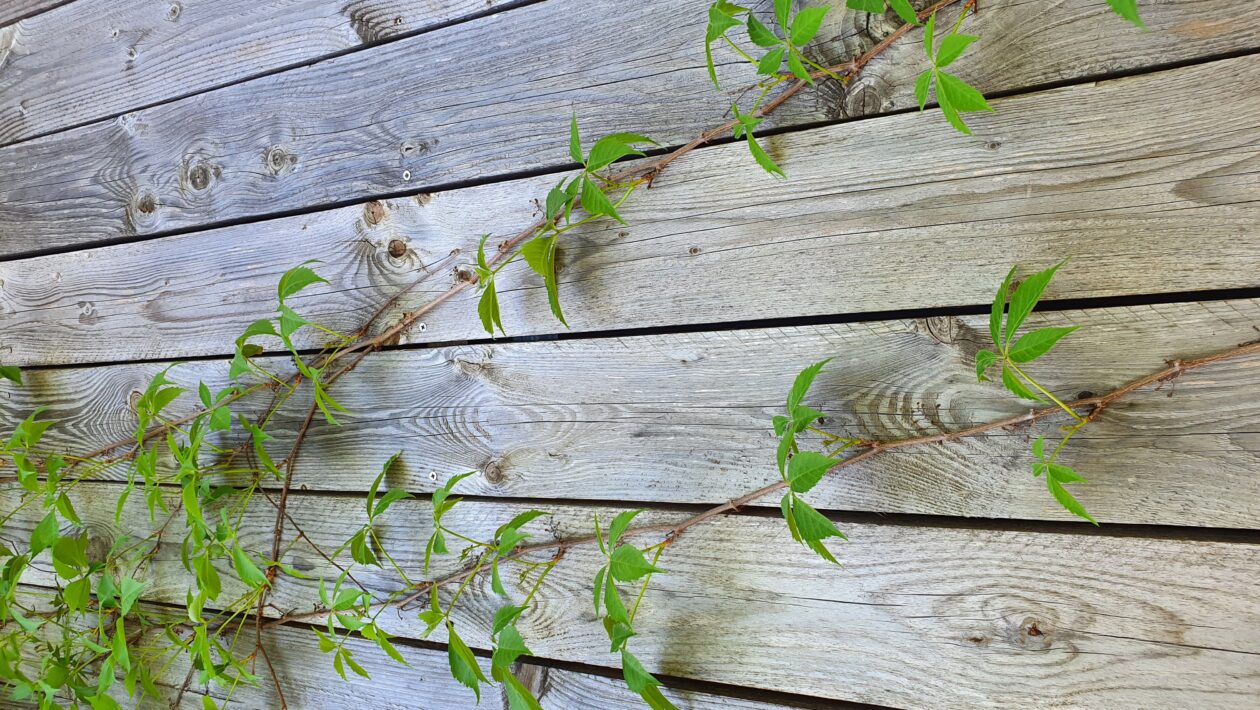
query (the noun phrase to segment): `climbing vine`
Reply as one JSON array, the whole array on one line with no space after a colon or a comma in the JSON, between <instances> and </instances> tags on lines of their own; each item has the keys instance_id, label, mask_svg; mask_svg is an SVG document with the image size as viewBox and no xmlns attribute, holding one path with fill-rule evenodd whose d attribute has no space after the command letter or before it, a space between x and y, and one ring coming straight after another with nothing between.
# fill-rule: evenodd
<instances>
[{"instance_id":1,"label":"climbing vine","mask_svg":"<svg viewBox=\"0 0 1260 710\"><path fill-rule=\"evenodd\" d=\"M431 496L431 531L419 569L409 568L385 545L381 526L412 493L383 485L401 453L381 463L364 502L365 521L337 549L325 550L304 534L287 505L302 444L313 425L337 426L344 409L331 390L367 356L393 342L428 312L469 287L478 290L478 317L488 334L505 333L498 302L497 275L519 256L541 277L552 313L565 324L556 272L556 249L566 233L595 221L617 220L623 205L679 157L730 133L768 174L787 177L756 140L764 118L805 87L821 81L848 82L892 43L918 28L928 66L914 82L920 110L933 94L944 118L960 132L970 133L962 114L993 110L980 92L947 70L978 38L961 31L976 2L965 2L947 31L938 31L937 12L962 0L942 0L919 12L906 0L847 0L849 9L874 13L893 12L903 23L889 38L851 62L824 67L807 52L830 8L821 4L794 11L791 0L774 0L772 18L722 0L710 6L703 45L710 78L720 89L713 52L726 50L750 65L756 84L731 104L731 120L670 151L646 136L627 132L603 136L586 146L575 114L569 124L569 157L578 168L548 191L538 221L487 252L488 234L480 238L472 277L382 329L377 323L402 294L385 303L355 334L338 333L295 310L292 297L326 283L314 261L287 270L277 284L275 316L251 323L234 343L227 388L198 384L194 413L174 417L175 402L195 395L169 378L171 367L157 373L137 400L134 436L77 456L51 450L42 440L53 422L32 411L0 448L0 459L14 469L20 498L0 519L5 526L21 514L37 520L26 543L0 546L0 676L15 698L44 707L118 708L118 698L161 697L156 684L180 658L190 668L180 689L217 687L228 704L239 686L272 680L281 706L285 693L261 639L265 628L306 621L336 674L369 676L346 642L363 637L397 663L407 663L379 621L385 609L412 609L429 633L444 628L451 674L479 700L483 684L498 683L513 710L540 708L530 689L512 673L518 658L531 654L517 622L532 610L547 577L573 545L596 545L604 559L592 582L592 601L629 688L655 709L674 707L631 649L637 614L665 553L691 526L777 495L787 535L830 562L840 563L827 542L846 538L833 522L804 498L830 474L892 450L964 438L1057 416L1069 419L1058 442L1032 441L1030 466L1065 510L1096 522L1066 487L1084 480L1060 459L1069 440L1121 396L1207 364L1260 351L1255 344L1193 361L1182 361L1104 395L1065 401L1041 384L1030 366L1076 328L1021 329L1062 263L1021 278L1014 267L996 289L989 323L992 346L976 356L976 375L985 382L991 372L1016 397L1039 403L1029 413L955 432L895 441L875 441L823 429L824 413L806 402L827 359L803 369L787 393L785 409L768 423L777 438L778 481L678 523L632 527L639 510L619 512L584 538L530 542L547 511L528 509L502 524L486 540L447 521L461 500L455 488L472 472L451 476ZM80 484L121 474L113 521L147 514L153 530L142 538L120 535L105 552L89 552L89 537L70 495ZM311 612L279 614L269 600L279 578L310 579L284 561L297 544L309 545L338 573L318 580L318 602ZM490 622L490 678L452 621L463 593L483 575L502 602ZM185 578L184 608L176 611L142 601L159 548L177 541ZM290 449L280 457L267 428L294 395L310 403ZM270 548L242 539L242 524L261 496L276 512ZM368 569L397 577L391 591L368 586L354 576ZM459 571L436 579L431 574L433 559L458 554ZM1107 0L1116 13L1141 27L1135 0ZM303 330L329 345L313 355L294 344ZM23 577L46 559L54 575L33 583ZM256 416L247 416L238 404L271 398ZM19 369L0 365L0 377L21 386ZM510 573L523 593L512 597L502 579ZM288 353L283 360L259 357L267 351ZM221 705L206 693L204 707Z\"/></svg>"}]
</instances>

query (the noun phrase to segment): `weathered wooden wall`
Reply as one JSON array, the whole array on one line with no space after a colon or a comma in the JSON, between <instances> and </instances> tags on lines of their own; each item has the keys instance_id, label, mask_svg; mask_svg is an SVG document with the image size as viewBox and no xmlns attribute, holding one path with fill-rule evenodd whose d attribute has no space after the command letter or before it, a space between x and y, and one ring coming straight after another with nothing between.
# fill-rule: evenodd
<instances>
[{"instance_id":1,"label":"weathered wooden wall","mask_svg":"<svg viewBox=\"0 0 1260 710\"><path fill-rule=\"evenodd\" d=\"M974 382L974 354L986 341L983 307L1012 261L1037 268L1071 254L1036 322L1085 326L1037 366L1047 384L1068 395L1109 390L1176 359L1206 354L1258 337L1260 302L1260 3L1216 0L1141 2L1147 33L1113 16L1103 0L987 0L970 26L984 38L953 69L994 98L995 113L968 118L975 135L957 136L935 111L908 111L923 59L917 31L884 54L846 91L822 84L774 114L764 143L791 179L765 177L740 145L706 147L680 161L622 211L628 223L575 230L561 249L561 287L571 330L553 322L540 283L519 263L499 276L507 339L486 340L469 293L456 298L339 384L344 425L314 427L299 461L291 512L315 542L335 548L361 520L361 499L384 458L404 452L389 482L418 494L391 513L386 542L404 565L417 565L429 530L428 493L456 473L474 469L458 519L471 530L490 530L525 506L555 509L548 535L585 534L593 514L644 506L651 521L670 521L776 480L769 420L801 366L834 355L815 391L834 424L866 437L902 437L961 428L1024 410L993 384ZM717 55L726 92L714 92L703 67L704 2L581 0L10 1L0 8L0 363L26 366L27 387L0 386L3 429L39 405L61 423L47 435L55 446L79 452L128 435L136 423L130 400L155 372L180 359L176 381L224 383L231 342L251 320L271 315L278 274L311 257L333 283L299 296L294 305L322 323L351 332L386 298L427 270L434 274L387 313L386 323L449 288L482 232L509 236L533 219L536 200L568 169L566 121L576 110L586 136L633 129L677 145L720 121L747 77L734 56ZM891 707L1248 708L1260 700L1260 409L1260 358L1215 366L1122 401L1076 439L1071 462L1089 478L1079 496L1104 526L1089 530L1063 513L1028 470L1028 439L1056 424L884 456L823 484L812 498L850 534L837 569L792 544L774 509L758 507L699 526L671 549L646 598L634 647L680 707L746 709L862 703ZM589 600L593 551L573 549L521 626L535 654L521 669L548 709L632 706ZM266 633L292 707L467 708L473 696L448 676L441 633L422 643L415 615L388 616L412 667L384 663L363 641L372 682L330 683L309 630L280 627ZM116 478L82 486L76 501L94 537L144 531L151 525L139 502L115 525ZM836 14L811 52L836 61L869 47L897 26L893 19ZM456 626L481 649L497 599L487 583L472 586ZM183 603L182 569L173 547L154 560L149 602ZM263 500L247 512L243 538L268 548L275 510ZM313 583L284 578L273 597L280 609L310 609ZM277 451L293 441L304 402L275 421ZM296 548L287 561L316 575L330 571L318 556ZM237 692L242 707L274 707L272 689ZM37 519L18 515L0 537L24 540ZM394 583L384 574L364 578L383 591ZM172 699L187 668L170 669ZM28 582L53 584L46 564ZM0 510L19 495L2 488Z\"/></svg>"}]
</instances>

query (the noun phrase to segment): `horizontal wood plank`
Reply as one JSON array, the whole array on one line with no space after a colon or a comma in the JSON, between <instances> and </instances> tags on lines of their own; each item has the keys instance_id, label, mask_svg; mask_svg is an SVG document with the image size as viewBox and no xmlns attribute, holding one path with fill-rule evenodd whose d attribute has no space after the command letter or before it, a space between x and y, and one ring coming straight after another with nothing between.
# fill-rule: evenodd
<instances>
[{"instance_id":1,"label":"horizontal wood plank","mask_svg":"<svg viewBox=\"0 0 1260 710\"><path fill-rule=\"evenodd\" d=\"M420 3L403 0L306 0L294 1L219 0L215 2L131 2L120 0L80 0L33 17L12 28L0 45L10 52L0 68L0 144L7 144L244 80L269 71L295 66L403 34L413 33L518 4L521 0L437 0ZM64 0L44 0L44 5L64 4Z\"/></svg>"},{"instance_id":2,"label":"horizontal wood plank","mask_svg":"<svg viewBox=\"0 0 1260 710\"><path fill-rule=\"evenodd\" d=\"M777 517L738 516L700 525L673 544L660 563L669 573L654 577L636 620L632 649L650 669L663 674L905 708L1012 707L1034 697L1047 707L1235 708L1260 694L1260 644L1249 630L1260 622L1260 589L1254 583L1260 544L866 524L839 521L851 540L835 548L845 567L832 566L793 542ZM536 656L615 667L602 627L593 616L589 585L602 556L588 545L569 550L541 588L536 607L518 625ZM289 509L313 542L332 549L365 519L361 499L296 494ZM76 505L100 547L120 532L141 533L152 525L143 503L133 496L121 527L114 525L113 484L84 484L75 493ZM418 571L429 530L427 501L397 502L379 528L387 547L405 569ZM461 596L455 617L458 632L473 646L484 648L492 614L503 602L480 577ZM444 517L446 526L472 536L486 536L522 507L466 501ZM185 584L177 545L163 545L149 567L151 598L182 604ZM595 508L558 505L551 518L530 524L538 537L588 534ZM310 610L317 598L315 582L284 577L271 598L280 609ZM244 516L242 544L257 549L269 548L274 509L261 501ZM309 548L298 546L286 557L291 564L316 576L331 571ZM414 636L424 631L412 612L379 616L392 633ZM361 569L360 581L383 592L398 587L390 574ZM39 520L35 513L15 518L3 533L17 541ZM678 519L678 514L649 512L639 518L643 524ZM435 576L458 569L452 554L435 563ZM512 573L503 580L512 599L524 597ZM224 567L224 599L240 590ZM32 584L51 572L28 572Z\"/></svg>"},{"instance_id":3,"label":"horizontal wood plank","mask_svg":"<svg viewBox=\"0 0 1260 710\"><path fill-rule=\"evenodd\" d=\"M935 116L903 115L778 136L767 141L792 177L781 182L761 174L742 145L713 148L680 164L622 210L629 224L581 227L565 235L559 257L562 300L572 332L988 303L1001 277L1015 261L1038 269L1072 254L1075 258L1050 287L1048 298L1122 295L1260 286L1254 255L1260 252L1260 144L1260 58L1248 57L998 101L999 113L976 119L976 137L961 138ZM480 234L512 235L529 220L530 196L543 195L553 180L545 177L381 202L128 245L0 263L0 361L18 365L170 358L231 352L231 341L253 320L274 314L275 285L283 271L311 257L333 284L305 291L293 304L310 317L343 332L354 332L384 301L427 271L435 272L383 318L384 325L449 288L456 280L451 264L469 264ZM557 332L540 280L518 261L497 277L509 335ZM447 342L483 337L470 290L430 314L403 342ZM1152 127L1151 106L1167 102L1181 106Z\"/></svg>"},{"instance_id":4,"label":"horizontal wood plank","mask_svg":"<svg viewBox=\"0 0 1260 710\"><path fill-rule=\"evenodd\" d=\"M703 65L704 3L645 3L629 16L616 0L551 0L130 114L0 149L0 254L7 255L175 230L320 205L565 165L568 117L575 110L589 136L632 129L676 145L721 121L750 78L747 65L731 52L720 53L725 90L714 91ZM1185 61L1257 48L1260 6L1224 0L1181 0L1143 8L1153 32L1142 34L1094 0L1031 4L1017 0L995 0L977 16L973 30L987 39L955 69L985 92L1005 91L1163 62ZM875 65L848 95L804 96L788 103L765 127L786 127L843 116L913 106L913 79L926 62L915 32ZM1204 86L1158 98L1158 104L1217 104L1223 115L1245 114L1229 102L1254 93L1248 85L1230 84L1227 92ZM862 165L866 177L880 172L865 162L856 145L889 147L867 126L851 130L852 139L825 149L832 162ZM850 28L867 25L851 13L820 40L822 53L849 54ZM1005 119L979 121L981 140L952 140L946 149L1010 142L993 131ZM950 133L937 115L914 122L919 131L938 139ZM126 62L127 42L106 42L116 65ZM136 64L169 50L159 46L146 53L142 41ZM1133 139L1107 129L1107 141L1121 147ZM777 139L771 142L775 156L795 162ZM898 160L907 161L905 136L899 137ZM988 156L1011 159L1011 147ZM27 92L5 91L20 103Z\"/></svg>"},{"instance_id":5,"label":"horizontal wood plank","mask_svg":"<svg viewBox=\"0 0 1260 710\"><path fill-rule=\"evenodd\" d=\"M808 363L834 357L808 401L831 416L826 428L884 441L961 429L1026 411L1026 406L995 383L976 383L973 354L988 340L986 318L966 317L727 332L455 347L374 354L338 385L337 398L350 410L336 427L317 421L304 444L294 485L322 491L366 491L385 459L402 451L389 483L417 493L429 492L455 472L478 471L462 489L485 496L718 504L777 480L771 417L779 412L795 374ZM1260 529L1259 410L1260 360L1254 357L1192 373L1170 385L1132 394L1075 437L1063 457L1090 481L1076 488L1086 507L1101 521ZM1011 518L1073 520L1030 473L1030 440L1039 433L1054 438L1062 421L1048 420L1030 430L1004 431L966 441L898 451L846 470L812 494L817 504L833 509ZM1083 325L1030 370L1061 397L1104 392L1163 367L1166 359L1203 356L1254 338L1260 300L1034 314L1029 327ZM6 430L39 405L60 423L45 434L49 447L79 454L132 435L136 420L130 404L165 363L27 372L27 388L6 388L0 411ZM309 404L305 391L292 399L270 423L272 458L284 458ZM192 393L202 379L216 390L226 383L226 364L202 362L179 365L169 375ZM171 405L171 415L190 413L198 405L194 393ZM255 414L271 397L239 404L245 414ZM104 474L119 480L127 474L121 466ZM238 429L222 444L242 439Z\"/></svg>"},{"instance_id":6,"label":"horizontal wood plank","mask_svg":"<svg viewBox=\"0 0 1260 710\"><path fill-rule=\"evenodd\" d=\"M37 13L44 12L66 3L72 0L7 0L0 8L0 26L31 16Z\"/></svg>"}]
</instances>

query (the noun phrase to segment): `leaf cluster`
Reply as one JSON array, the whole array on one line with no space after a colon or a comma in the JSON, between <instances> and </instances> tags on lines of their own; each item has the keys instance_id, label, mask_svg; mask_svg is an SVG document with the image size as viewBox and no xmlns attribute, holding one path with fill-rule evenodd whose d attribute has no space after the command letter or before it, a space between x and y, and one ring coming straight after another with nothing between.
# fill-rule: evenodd
<instances>
[{"instance_id":1,"label":"leaf cluster","mask_svg":"<svg viewBox=\"0 0 1260 710\"><path fill-rule=\"evenodd\" d=\"M932 66L917 76L915 84L915 94L921 111L925 108L930 90L934 84L937 102L948 122L959 132L970 135L971 131L961 117L962 113L993 110L981 92L954 74L948 73L943 70L955 62L972 43L978 40L978 36L962 34L958 31L967 14L965 9L951 30L941 41L939 48L934 46L934 39L937 15L933 13L926 23L923 41L924 50Z\"/></svg>"}]
</instances>

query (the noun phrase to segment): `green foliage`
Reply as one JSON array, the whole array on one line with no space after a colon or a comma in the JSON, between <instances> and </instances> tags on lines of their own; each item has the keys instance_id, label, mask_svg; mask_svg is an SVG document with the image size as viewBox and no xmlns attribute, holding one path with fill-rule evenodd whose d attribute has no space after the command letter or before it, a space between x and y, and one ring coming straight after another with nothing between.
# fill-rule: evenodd
<instances>
[{"instance_id":1,"label":"green foliage","mask_svg":"<svg viewBox=\"0 0 1260 710\"><path fill-rule=\"evenodd\" d=\"M1044 438L1038 438L1033 445L1034 462L1032 468L1035 476L1045 475L1048 488L1055 499L1068 511L1097 525L1096 521L1066 489L1065 484L1084 482L1083 478L1070 468L1055 462L1067 441L1088 422L1025 371L1023 367L1051 351L1063 338L1077 330L1078 326L1043 327L1016 337L1022 325L1035 308L1058 269L1066 263L1066 259L1055 265L1022 279L1012 294L1010 290L1017 268L1010 270L997 291L990 310L989 328L994 350L982 349L976 354L976 372L978 381L987 381L986 372L1000 365L1002 384L1018 398L1039 402L1048 400L1073 417L1076 423L1065 428L1065 436L1047 457L1044 450Z\"/></svg>"},{"instance_id":2,"label":"green foliage","mask_svg":"<svg viewBox=\"0 0 1260 710\"><path fill-rule=\"evenodd\" d=\"M7 379L19 385L23 384L20 368L13 366L6 366L0 365L0 379Z\"/></svg>"},{"instance_id":3,"label":"green foliage","mask_svg":"<svg viewBox=\"0 0 1260 710\"><path fill-rule=\"evenodd\" d=\"M531 270L542 277L552 315L564 326L568 327L559 299L557 256L561 235L572 229L602 218L609 218L625 224L617 210L630 196L642 180L625 183L617 182L599 173L620 159L645 156L644 147L658 145L654 140L640 134L623 132L606 135L595 142L585 155L575 113L570 120L569 157L582 168L577 174L560 180L548 193L545 203L545 223L531 239L521 244L519 252ZM478 312L483 328L493 337L495 327L504 335L495 278L518 255L514 252L496 266L486 257L485 246L488 234L481 238L474 268L480 293ZM574 207L579 205L588 215L574 222L572 215ZM615 200L611 195L619 190L623 194Z\"/></svg>"},{"instance_id":4,"label":"green foliage","mask_svg":"<svg viewBox=\"0 0 1260 710\"><path fill-rule=\"evenodd\" d=\"M1107 0L1108 4L1116 14L1142 29L1146 29L1145 25L1140 17L1137 5L1137 0Z\"/></svg>"},{"instance_id":5,"label":"green foliage","mask_svg":"<svg viewBox=\"0 0 1260 710\"><path fill-rule=\"evenodd\" d=\"M958 131L968 135L972 132L960 116L963 112L994 111L980 92L957 76L943 71L962 55L968 46L979 39L977 36L960 34L959 29L967 12L963 12L952 29L941 41L939 49L934 49L934 38L937 14L933 13L926 23L924 37L924 49L932 67L922 73L916 78L915 93L921 112L925 107L933 83L938 104L948 122Z\"/></svg>"},{"instance_id":6,"label":"green foliage","mask_svg":"<svg viewBox=\"0 0 1260 710\"><path fill-rule=\"evenodd\" d=\"M902 21L911 24L918 24L917 16L909 0L861 0L847 0L847 7L855 10L878 14L884 13L890 6Z\"/></svg>"}]
</instances>

